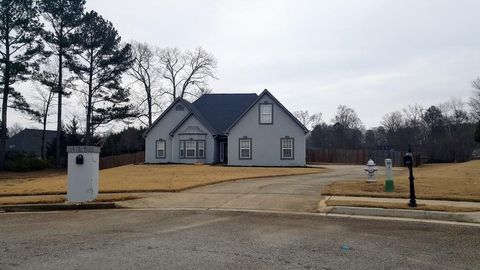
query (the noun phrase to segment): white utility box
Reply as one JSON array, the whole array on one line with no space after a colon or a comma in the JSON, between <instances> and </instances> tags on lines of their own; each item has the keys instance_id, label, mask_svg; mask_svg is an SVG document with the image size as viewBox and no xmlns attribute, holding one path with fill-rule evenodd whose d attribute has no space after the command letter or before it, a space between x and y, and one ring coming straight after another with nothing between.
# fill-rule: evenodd
<instances>
[{"instance_id":1,"label":"white utility box","mask_svg":"<svg viewBox=\"0 0 480 270\"><path fill-rule=\"evenodd\" d=\"M94 200L98 195L99 162L100 147L92 146L67 146L68 160L68 179L67 200L70 202L86 202Z\"/></svg>"}]
</instances>

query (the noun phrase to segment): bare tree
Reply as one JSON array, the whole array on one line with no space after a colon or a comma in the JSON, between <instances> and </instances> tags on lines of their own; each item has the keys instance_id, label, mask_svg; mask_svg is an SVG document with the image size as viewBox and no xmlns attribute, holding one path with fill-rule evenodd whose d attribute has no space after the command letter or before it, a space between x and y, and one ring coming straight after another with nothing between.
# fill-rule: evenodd
<instances>
[{"instance_id":1,"label":"bare tree","mask_svg":"<svg viewBox=\"0 0 480 270\"><path fill-rule=\"evenodd\" d=\"M354 110L354 109L350 108L345 105L342 105L338 106L337 111L335 117L331 120L333 124L337 123L341 124L343 127L351 129L361 129L362 127L362 123L360 119Z\"/></svg>"},{"instance_id":2,"label":"bare tree","mask_svg":"<svg viewBox=\"0 0 480 270\"><path fill-rule=\"evenodd\" d=\"M24 127L22 125L17 122L16 122L11 126L9 127L7 131L8 131L8 136L11 137L12 137L17 134L23 130L24 130Z\"/></svg>"},{"instance_id":3,"label":"bare tree","mask_svg":"<svg viewBox=\"0 0 480 270\"><path fill-rule=\"evenodd\" d=\"M303 125L311 130L316 126L322 123L322 113L315 113L311 115L310 114L307 110L297 110L299 111L294 111L293 114Z\"/></svg>"},{"instance_id":4,"label":"bare tree","mask_svg":"<svg viewBox=\"0 0 480 270\"><path fill-rule=\"evenodd\" d=\"M468 103L471 109L472 113L472 115L475 120L480 122L480 77L475 80L472 83L473 88L474 88L473 92L473 96L471 97L470 98Z\"/></svg>"},{"instance_id":5,"label":"bare tree","mask_svg":"<svg viewBox=\"0 0 480 270\"><path fill-rule=\"evenodd\" d=\"M465 107L466 103L462 100L458 98L452 97L451 99L446 102L439 104L438 106L442 112L443 116L445 117L445 121L455 124L463 123L468 121L468 115L466 112Z\"/></svg>"},{"instance_id":6,"label":"bare tree","mask_svg":"<svg viewBox=\"0 0 480 270\"><path fill-rule=\"evenodd\" d=\"M405 119L406 125L411 127L416 128L420 127L422 121L422 117L424 112L424 108L420 105L416 103L412 105L408 105L408 107L402 110L405 116Z\"/></svg>"},{"instance_id":7,"label":"bare tree","mask_svg":"<svg viewBox=\"0 0 480 270\"><path fill-rule=\"evenodd\" d=\"M395 133L396 132L401 128L404 122L403 116L402 115L400 111L396 111L394 112L388 113L383 116L381 123L384 128L389 132Z\"/></svg>"},{"instance_id":8,"label":"bare tree","mask_svg":"<svg viewBox=\"0 0 480 270\"><path fill-rule=\"evenodd\" d=\"M51 107L52 107L56 92L55 93L55 88L57 84L53 78L52 86L47 88L36 85L35 90L34 102L32 103L32 107L39 113L38 116L34 117L33 120L40 123L42 126L41 151L41 158L45 160L46 143L45 141L46 127L49 115L51 114Z\"/></svg>"},{"instance_id":9,"label":"bare tree","mask_svg":"<svg viewBox=\"0 0 480 270\"><path fill-rule=\"evenodd\" d=\"M51 108L57 92L58 80L58 65L55 60L51 61L47 61L42 67L42 70L34 74L34 85L35 89L32 106L37 113L32 119L41 124L43 128L42 131L41 158L45 159L46 144L45 140L46 132L46 126L48 122L48 118L51 113ZM63 83L65 87L71 87L72 77Z\"/></svg>"},{"instance_id":10,"label":"bare tree","mask_svg":"<svg viewBox=\"0 0 480 270\"><path fill-rule=\"evenodd\" d=\"M168 82L170 86L167 92L174 100L176 97L185 98L187 94L194 97L198 97L211 91L208 87L208 79L216 79L216 72L217 62L213 55L200 48L194 49L196 50L183 52L176 48L169 48L158 50L159 61L163 77Z\"/></svg>"},{"instance_id":11,"label":"bare tree","mask_svg":"<svg viewBox=\"0 0 480 270\"><path fill-rule=\"evenodd\" d=\"M146 117L148 121L148 126L151 126L154 112L155 109L161 109L161 92L159 82L159 66L158 68L159 61L158 56L155 52L155 48L148 44L133 41L132 44L133 62L127 74L134 79L134 83L139 85L143 88L143 92L139 97L137 110L140 110L146 106L146 113L142 113L140 116ZM145 112L145 109L141 110Z\"/></svg>"}]
</instances>

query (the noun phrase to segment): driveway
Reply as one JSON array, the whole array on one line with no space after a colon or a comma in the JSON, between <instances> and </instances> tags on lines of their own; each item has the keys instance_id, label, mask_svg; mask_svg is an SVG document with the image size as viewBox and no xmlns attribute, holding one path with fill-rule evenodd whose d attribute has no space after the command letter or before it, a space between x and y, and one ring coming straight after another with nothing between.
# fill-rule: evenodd
<instances>
[{"instance_id":1,"label":"driveway","mask_svg":"<svg viewBox=\"0 0 480 270\"><path fill-rule=\"evenodd\" d=\"M206 209L210 208L221 209L238 209L261 210L287 211L306 212L317 212L318 202L323 199L321 193L324 186L334 181L358 179L363 176L363 166L353 165L323 165L319 167L328 168L326 172L318 174L280 177L273 177L227 182L191 189L176 193L157 193L151 197L117 203L121 206L132 208L195 208Z\"/></svg>"}]
</instances>

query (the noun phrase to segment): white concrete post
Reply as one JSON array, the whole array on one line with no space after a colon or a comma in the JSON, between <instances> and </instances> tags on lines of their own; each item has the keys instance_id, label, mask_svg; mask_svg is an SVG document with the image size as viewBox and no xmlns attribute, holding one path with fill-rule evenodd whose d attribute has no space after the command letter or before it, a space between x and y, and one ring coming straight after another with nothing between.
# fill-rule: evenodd
<instances>
[{"instance_id":1,"label":"white concrete post","mask_svg":"<svg viewBox=\"0 0 480 270\"><path fill-rule=\"evenodd\" d=\"M99 162L100 147L92 146L67 146L68 160L68 179L67 200L70 202L75 202L79 203L82 202L93 201L98 195Z\"/></svg>"}]
</instances>

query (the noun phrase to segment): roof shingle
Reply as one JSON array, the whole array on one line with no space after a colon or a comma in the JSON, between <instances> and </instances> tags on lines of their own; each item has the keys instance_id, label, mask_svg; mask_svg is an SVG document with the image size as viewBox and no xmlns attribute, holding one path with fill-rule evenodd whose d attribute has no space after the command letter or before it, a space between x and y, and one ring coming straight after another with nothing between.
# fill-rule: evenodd
<instances>
[{"instance_id":1,"label":"roof shingle","mask_svg":"<svg viewBox=\"0 0 480 270\"><path fill-rule=\"evenodd\" d=\"M201 97L191 104L202 117L207 120L210 125L217 131L218 135L225 135L225 132L230 125L258 98L258 94L252 93L245 94L206 94Z\"/></svg>"}]
</instances>

